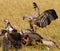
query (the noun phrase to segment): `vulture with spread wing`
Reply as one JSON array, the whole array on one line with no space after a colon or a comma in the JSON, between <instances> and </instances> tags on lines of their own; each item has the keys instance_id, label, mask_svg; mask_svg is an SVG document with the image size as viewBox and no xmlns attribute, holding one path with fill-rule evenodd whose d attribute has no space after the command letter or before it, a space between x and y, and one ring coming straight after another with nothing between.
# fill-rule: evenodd
<instances>
[{"instance_id":1,"label":"vulture with spread wing","mask_svg":"<svg viewBox=\"0 0 60 51\"><path fill-rule=\"evenodd\" d=\"M35 10L35 14L32 16L25 15L23 18L23 19L28 18L30 25L30 26L33 30L33 25L37 25L38 27L42 27L42 28L47 26L48 24L49 26L52 20L56 20L58 17L55 10L53 9L46 10L42 13L40 15L39 8L35 2L33 2L33 5Z\"/></svg>"}]
</instances>

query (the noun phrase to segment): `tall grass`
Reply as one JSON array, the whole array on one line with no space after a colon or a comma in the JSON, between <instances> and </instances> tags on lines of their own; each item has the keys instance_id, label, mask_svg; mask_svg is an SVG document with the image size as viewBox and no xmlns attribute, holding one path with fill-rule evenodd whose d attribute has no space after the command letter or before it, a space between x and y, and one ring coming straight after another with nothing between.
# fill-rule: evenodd
<instances>
[{"instance_id":1,"label":"tall grass","mask_svg":"<svg viewBox=\"0 0 60 51\"><path fill-rule=\"evenodd\" d=\"M60 0L0 0L0 32L2 28L3 30L5 26L5 22L4 24L3 20L8 19L11 23L12 25L16 25L19 32L20 31L22 30L20 29L26 29L30 28L29 25L28 20L27 19L23 21L22 18L25 14L31 15L32 16L34 14L35 10L34 11L32 3L35 2L37 3L40 9L40 13L41 13L45 10L50 9L52 8L56 10L58 17L58 19L54 21L52 21L52 23L46 27L42 29L43 28L39 28L35 31L38 33L42 36L47 39L47 38L50 39L54 40L57 44L58 45L60 46L60 16L59 18L60 14ZM36 48L29 46L27 47L25 47L20 50L23 51L47 51L46 48L38 46L36 46ZM60 51L58 50L52 49L49 51ZM43 48L43 49L42 50L42 48Z\"/></svg>"}]
</instances>

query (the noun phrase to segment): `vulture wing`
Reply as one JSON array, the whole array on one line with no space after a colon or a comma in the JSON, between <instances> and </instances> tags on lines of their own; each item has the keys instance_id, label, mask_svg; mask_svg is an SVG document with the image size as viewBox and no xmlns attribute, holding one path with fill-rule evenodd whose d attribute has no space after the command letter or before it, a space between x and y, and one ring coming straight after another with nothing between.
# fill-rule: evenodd
<instances>
[{"instance_id":1,"label":"vulture wing","mask_svg":"<svg viewBox=\"0 0 60 51\"><path fill-rule=\"evenodd\" d=\"M33 16L34 17L39 17L40 15L39 9L38 5L34 2L33 3L33 7L34 5L35 12Z\"/></svg>"},{"instance_id":2,"label":"vulture wing","mask_svg":"<svg viewBox=\"0 0 60 51\"><path fill-rule=\"evenodd\" d=\"M56 20L58 17L55 10L54 9L50 9L45 11L39 16L41 17L37 18L36 23L37 26L41 27L45 27L50 24L52 20Z\"/></svg>"}]
</instances>

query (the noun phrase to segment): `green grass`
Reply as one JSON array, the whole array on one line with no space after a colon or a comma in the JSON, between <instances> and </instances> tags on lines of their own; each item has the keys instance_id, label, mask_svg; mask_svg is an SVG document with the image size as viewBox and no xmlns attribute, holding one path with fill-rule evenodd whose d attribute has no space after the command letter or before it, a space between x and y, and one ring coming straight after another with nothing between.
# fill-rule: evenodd
<instances>
[{"instance_id":1,"label":"green grass","mask_svg":"<svg viewBox=\"0 0 60 51\"><path fill-rule=\"evenodd\" d=\"M60 45L60 0L0 0L0 32L2 28L3 30L5 26L5 25L3 21L3 20L8 19L11 23L12 25L16 25L19 32L20 31L22 30L20 29L26 29L30 28L29 25L28 20L27 19L23 21L22 18L25 14L32 15L34 14L35 10L34 11L32 3L35 2L37 3L40 9L41 14L44 10L51 9L52 8L56 10L58 17L58 19L54 21L52 21L52 23L45 28L41 29L43 28L39 28L35 31L38 33L46 39L48 39L46 38L54 40L57 44L59 47ZM46 47L43 47L38 45L38 46L35 47L35 48L32 46L27 46L22 48L21 51L47 51ZM50 51L60 51L60 49L51 48ZM0 49L0 51L1 51L1 50ZM11 51L12 51L12 50L11 49Z\"/></svg>"}]
</instances>

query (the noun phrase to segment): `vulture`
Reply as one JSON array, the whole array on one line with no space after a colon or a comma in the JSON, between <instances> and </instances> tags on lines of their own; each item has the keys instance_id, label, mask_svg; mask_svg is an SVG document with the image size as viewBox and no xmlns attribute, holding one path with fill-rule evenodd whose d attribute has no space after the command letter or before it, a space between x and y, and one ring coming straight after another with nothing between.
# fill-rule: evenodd
<instances>
[{"instance_id":1,"label":"vulture","mask_svg":"<svg viewBox=\"0 0 60 51\"><path fill-rule=\"evenodd\" d=\"M49 9L42 12L44 13L40 13L39 10L39 8L37 4L34 2L33 1L33 5L35 10L35 14L33 16L29 16L27 15L23 16L23 21L25 18L29 18L28 19L31 29L33 29L34 25L35 25L42 28L46 27L48 24L49 26L52 21L57 19L58 17L56 11L53 9Z\"/></svg>"}]
</instances>

